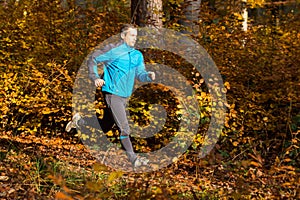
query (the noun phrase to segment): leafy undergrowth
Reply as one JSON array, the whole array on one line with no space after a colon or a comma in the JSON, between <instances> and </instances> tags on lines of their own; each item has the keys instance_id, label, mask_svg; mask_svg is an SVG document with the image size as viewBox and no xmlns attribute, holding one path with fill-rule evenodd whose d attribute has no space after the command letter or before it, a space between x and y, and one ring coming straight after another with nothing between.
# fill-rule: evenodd
<instances>
[{"instance_id":1,"label":"leafy undergrowth","mask_svg":"<svg viewBox=\"0 0 300 200\"><path fill-rule=\"evenodd\" d=\"M193 38L209 52L224 78L228 111L221 137L213 152L205 158L200 160L195 152L202 143L202 134L206 132L211 115L210 97L201 74L196 72L185 60L171 53L148 49L143 51L146 63L160 63L170 66L186 76L195 91L201 110L201 121L196 140L188 152L175 163L159 171L140 174L119 172L98 164L81 143L73 134L64 132L65 125L72 118L72 90L77 71L88 53L97 45L111 36L119 32L118 26L129 20L129 7L123 6L116 0L106 8L80 10L72 5L68 8L60 8L61 1L31 0L23 0L21 4L17 1L8 1L9 5L0 7L1 24L0 77L0 199L239 199L300 199L299 177L300 149L299 144L300 116L299 87L300 37L299 30L300 14L295 12L282 17L278 26L274 26L273 21L266 19L265 25L253 25L246 34L239 29L241 23L235 11L228 10L225 16L204 6L201 10L200 34ZM157 100L164 105L169 114L166 129L169 139L177 129L179 113L176 101L169 101L165 98L171 94L163 88L159 88L160 99L152 93L146 92L149 96L141 95L152 101ZM168 140L162 135L152 141L142 140L133 141L136 148L145 149L161 148ZM145 102L133 101L132 114L143 125L149 121L140 120L141 115L149 116L149 107L145 109ZM171 20L165 24L167 28L176 29L176 22ZM111 13L112 8L117 11Z\"/></svg>"},{"instance_id":2,"label":"leafy undergrowth","mask_svg":"<svg viewBox=\"0 0 300 200\"><path fill-rule=\"evenodd\" d=\"M259 155L250 155L247 149L234 155L228 155L217 145L214 151L204 159L199 159L195 153L191 152L185 154L175 163L161 170L149 173L127 173L116 171L96 162L83 145L77 140L29 136L13 136L8 133L1 133L0 141L1 145L0 154L0 199L63 199L67 200L78 199L294 199L299 198L299 169L290 164L290 160L277 158L271 167L266 168ZM247 156L249 160L239 159Z\"/></svg>"}]
</instances>

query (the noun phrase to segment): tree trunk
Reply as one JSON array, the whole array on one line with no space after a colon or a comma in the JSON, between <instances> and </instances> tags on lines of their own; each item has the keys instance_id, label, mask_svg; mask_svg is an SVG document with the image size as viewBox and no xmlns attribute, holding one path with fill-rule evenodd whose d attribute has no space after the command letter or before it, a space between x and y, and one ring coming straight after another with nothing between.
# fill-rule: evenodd
<instances>
[{"instance_id":1,"label":"tree trunk","mask_svg":"<svg viewBox=\"0 0 300 200\"><path fill-rule=\"evenodd\" d=\"M248 29L248 13L246 5L247 4L247 0L242 0L242 1L244 5L243 4L242 17L243 17L242 30L246 32Z\"/></svg>"},{"instance_id":2,"label":"tree trunk","mask_svg":"<svg viewBox=\"0 0 300 200\"><path fill-rule=\"evenodd\" d=\"M86 0L75 0L75 5L80 7L82 9L86 9L87 5L87 4Z\"/></svg>"},{"instance_id":3,"label":"tree trunk","mask_svg":"<svg viewBox=\"0 0 300 200\"><path fill-rule=\"evenodd\" d=\"M162 20L162 0L131 0L131 9L132 23L136 24L142 27L149 26L155 27L158 28L162 28L163 25Z\"/></svg>"},{"instance_id":4,"label":"tree trunk","mask_svg":"<svg viewBox=\"0 0 300 200\"><path fill-rule=\"evenodd\" d=\"M199 30L199 26L197 24L199 20L200 14L200 12L201 0L185 0L184 3L184 18L180 20L179 19L179 24L183 26L184 30L182 32L190 34L198 34Z\"/></svg>"},{"instance_id":5,"label":"tree trunk","mask_svg":"<svg viewBox=\"0 0 300 200\"><path fill-rule=\"evenodd\" d=\"M62 3L60 3L62 8L66 10L70 9L69 8L69 6L67 0L61 0L60 2Z\"/></svg>"}]
</instances>

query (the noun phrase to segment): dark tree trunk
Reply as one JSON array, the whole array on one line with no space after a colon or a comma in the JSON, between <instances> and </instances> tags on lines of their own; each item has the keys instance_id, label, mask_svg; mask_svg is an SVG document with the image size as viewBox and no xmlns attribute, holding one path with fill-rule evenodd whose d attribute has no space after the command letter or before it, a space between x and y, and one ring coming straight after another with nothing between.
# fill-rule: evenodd
<instances>
[{"instance_id":1,"label":"dark tree trunk","mask_svg":"<svg viewBox=\"0 0 300 200\"><path fill-rule=\"evenodd\" d=\"M132 23L136 24L142 27L149 26L160 28L162 27L162 0L131 0L131 9Z\"/></svg>"},{"instance_id":2,"label":"dark tree trunk","mask_svg":"<svg viewBox=\"0 0 300 200\"><path fill-rule=\"evenodd\" d=\"M184 3L184 15L182 19L180 21L179 19L179 24L183 26L184 30L182 32L189 34L198 34L199 30L198 21L199 21L200 13L201 0L185 0Z\"/></svg>"}]
</instances>

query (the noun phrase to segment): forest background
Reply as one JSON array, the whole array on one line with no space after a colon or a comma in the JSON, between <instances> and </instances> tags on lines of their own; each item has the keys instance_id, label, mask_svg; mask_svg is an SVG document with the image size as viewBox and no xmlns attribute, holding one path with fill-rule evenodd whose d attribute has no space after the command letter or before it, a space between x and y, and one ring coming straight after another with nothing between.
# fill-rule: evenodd
<instances>
[{"instance_id":1,"label":"forest background","mask_svg":"<svg viewBox=\"0 0 300 200\"><path fill-rule=\"evenodd\" d=\"M155 172L138 174L116 171L96 162L83 145L76 130L66 134L64 127L72 116L72 91L76 74L84 59L93 48L109 37L119 33L120 24L131 22L130 1L122 1L107 0L89 1L83 6L72 1L20 0L2 0L0 8L0 61L0 110L0 199L293 199L300 198L299 178L300 86L300 29L299 1L250 1L246 4L240 1L202 1L199 18L195 23L198 31L190 36L205 48L215 62L224 80L227 100L227 113L222 134L214 148L205 158L199 159L197 154L202 142L201 134L207 130L211 115L211 99L201 75L197 73L187 63L171 54L154 51L143 51L146 62L151 63L154 59L173 67L185 75L194 89L202 109L199 133L186 153L168 167ZM184 1L178 0L163 1L163 27L182 32L184 28L179 22L184 16ZM145 102L134 101L131 112L140 123L147 123L148 110ZM153 148L153 143L137 138L134 142L137 151ZM249 12L248 27L247 31L242 30L243 17L240 12L246 7ZM161 148L165 137L162 133L156 137L156 148ZM170 119L177 120L171 111ZM170 96L167 90L161 95ZM172 132L174 127L170 127L166 132Z\"/></svg>"}]
</instances>

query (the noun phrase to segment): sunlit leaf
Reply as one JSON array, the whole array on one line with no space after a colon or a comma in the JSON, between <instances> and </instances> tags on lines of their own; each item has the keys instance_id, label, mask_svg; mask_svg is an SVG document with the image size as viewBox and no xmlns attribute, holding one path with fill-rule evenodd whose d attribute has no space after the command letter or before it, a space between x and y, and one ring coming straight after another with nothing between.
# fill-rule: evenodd
<instances>
[{"instance_id":1,"label":"sunlit leaf","mask_svg":"<svg viewBox=\"0 0 300 200\"><path fill-rule=\"evenodd\" d=\"M100 173L107 171L108 171L108 167L106 165L99 163L95 163L93 166L93 170Z\"/></svg>"},{"instance_id":2,"label":"sunlit leaf","mask_svg":"<svg viewBox=\"0 0 300 200\"><path fill-rule=\"evenodd\" d=\"M57 192L55 196L55 199L60 200L74 200L71 196L67 195L62 192Z\"/></svg>"},{"instance_id":3,"label":"sunlit leaf","mask_svg":"<svg viewBox=\"0 0 300 200\"><path fill-rule=\"evenodd\" d=\"M108 177L107 180L108 184L109 183L116 180L117 179L123 176L123 172L121 171L113 171L115 172L111 172Z\"/></svg>"}]
</instances>

